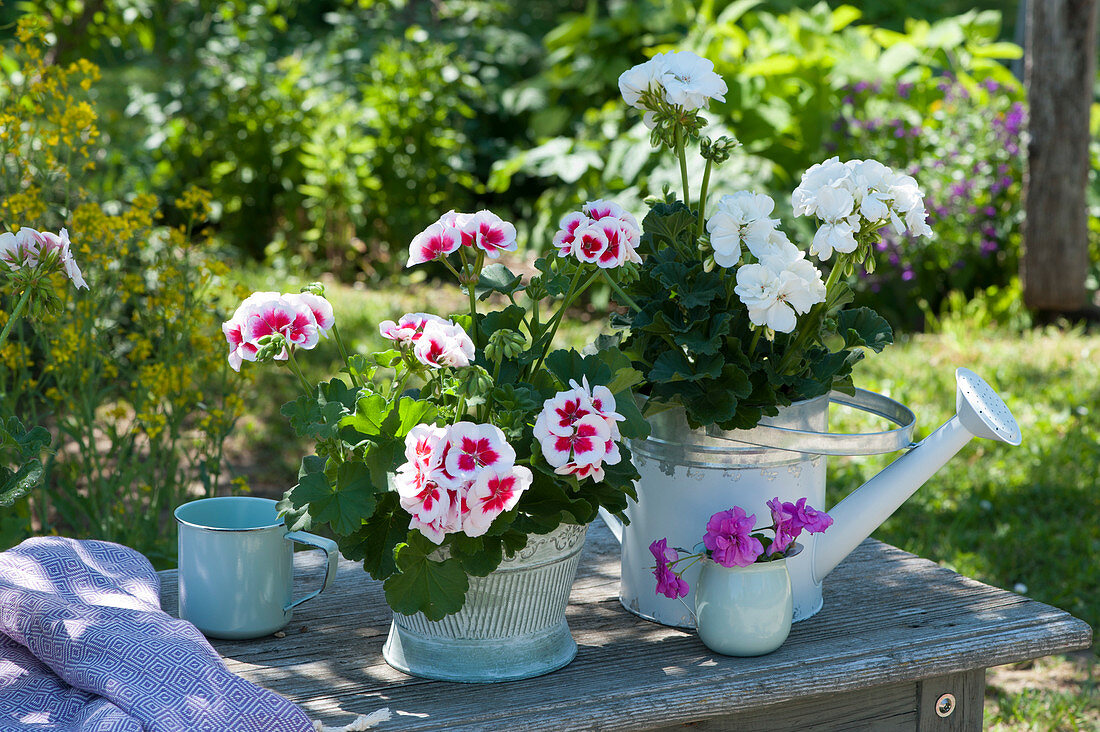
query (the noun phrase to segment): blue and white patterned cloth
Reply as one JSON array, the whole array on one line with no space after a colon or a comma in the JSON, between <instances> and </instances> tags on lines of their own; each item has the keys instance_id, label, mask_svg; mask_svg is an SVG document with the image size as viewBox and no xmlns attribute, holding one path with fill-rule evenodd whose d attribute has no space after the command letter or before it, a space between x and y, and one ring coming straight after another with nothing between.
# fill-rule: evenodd
<instances>
[{"instance_id":1,"label":"blue and white patterned cloth","mask_svg":"<svg viewBox=\"0 0 1100 732\"><path fill-rule=\"evenodd\" d=\"M239 678L227 670L216 651L192 624L169 617L159 606L159 577L144 556L126 547L106 542L47 537L30 539L0 555L0 732L52 730L63 732L309 732L315 729L303 711L282 697Z\"/></svg>"}]
</instances>

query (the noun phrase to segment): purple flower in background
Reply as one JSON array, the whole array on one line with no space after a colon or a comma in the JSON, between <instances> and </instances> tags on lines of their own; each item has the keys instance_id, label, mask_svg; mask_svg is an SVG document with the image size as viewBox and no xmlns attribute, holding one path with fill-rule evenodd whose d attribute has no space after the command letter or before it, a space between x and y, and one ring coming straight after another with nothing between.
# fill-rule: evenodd
<instances>
[{"instance_id":1,"label":"purple flower in background","mask_svg":"<svg viewBox=\"0 0 1100 732\"><path fill-rule=\"evenodd\" d=\"M915 85L911 82L900 82L897 84L896 91L897 95L902 99L908 99L911 92Z\"/></svg>"},{"instance_id":2,"label":"purple flower in background","mask_svg":"<svg viewBox=\"0 0 1100 732\"><path fill-rule=\"evenodd\" d=\"M903 281L912 281L915 277L915 272L911 267L907 266L903 269L901 277Z\"/></svg>"},{"instance_id":3,"label":"purple flower in background","mask_svg":"<svg viewBox=\"0 0 1100 732\"><path fill-rule=\"evenodd\" d=\"M997 251L999 247L998 243L994 240L983 238L980 244L980 251L983 256L987 256Z\"/></svg>"},{"instance_id":4,"label":"purple flower in background","mask_svg":"<svg viewBox=\"0 0 1100 732\"><path fill-rule=\"evenodd\" d=\"M714 561L724 567L744 567L754 563L764 550L760 541L751 535L755 522L755 515L746 515L745 511L738 506L728 510L715 513L708 522L703 542L705 547L709 550Z\"/></svg>"}]
</instances>

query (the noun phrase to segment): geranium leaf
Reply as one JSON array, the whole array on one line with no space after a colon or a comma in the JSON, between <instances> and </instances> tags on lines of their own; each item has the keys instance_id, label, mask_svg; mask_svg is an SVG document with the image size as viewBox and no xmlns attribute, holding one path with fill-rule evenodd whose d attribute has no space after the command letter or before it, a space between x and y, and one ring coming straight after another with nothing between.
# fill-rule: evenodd
<instances>
[{"instance_id":1,"label":"geranium leaf","mask_svg":"<svg viewBox=\"0 0 1100 732\"><path fill-rule=\"evenodd\" d=\"M677 242L690 243L696 220L695 215L681 202L677 201L671 204L659 203L653 206L643 220L642 226L645 236L649 237L652 251L658 251L658 244L673 245Z\"/></svg>"},{"instance_id":2,"label":"geranium leaf","mask_svg":"<svg viewBox=\"0 0 1100 732\"><path fill-rule=\"evenodd\" d=\"M309 513L312 521L328 523L338 535L350 534L361 526L363 521L372 514L376 503L374 487L367 466L359 462L346 462L339 465L336 481L331 481L324 471L306 472L299 477L299 482L288 495L293 505L309 504ZM307 466L303 460L303 470Z\"/></svg>"},{"instance_id":3,"label":"geranium leaf","mask_svg":"<svg viewBox=\"0 0 1100 732\"><path fill-rule=\"evenodd\" d=\"M395 549L395 559L399 572L387 578L383 586L388 604L395 611L409 616L421 611L428 620L437 621L462 609L469 584L468 578L458 559L452 558L441 561L431 560L428 556L438 548L418 532L409 532L407 543L399 544Z\"/></svg>"},{"instance_id":4,"label":"geranium leaf","mask_svg":"<svg viewBox=\"0 0 1100 732\"><path fill-rule=\"evenodd\" d=\"M499 263L491 263L482 270L475 288L475 292L479 300L486 300L493 292L498 292L506 296L510 296L521 289L521 276L513 274L505 265Z\"/></svg>"},{"instance_id":5,"label":"geranium leaf","mask_svg":"<svg viewBox=\"0 0 1100 732\"><path fill-rule=\"evenodd\" d=\"M337 538L342 556L352 561L363 561L364 570L377 580L382 580L392 575L397 569L394 553L395 547L406 540L408 533L409 516L398 504L397 493L387 493L380 496L374 514L368 519L355 532Z\"/></svg>"},{"instance_id":6,"label":"geranium leaf","mask_svg":"<svg viewBox=\"0 0 1100 732\"><path fill-rule=\"evenodd\" d=\"M838 316L838 331L844 339L846 348L859 347L867 347L876 352L880 352L888 345L893 342L893 332L888 322L874 311L869 308L863 307L840 312Z\"/></svg>"},{"instance_id":7,"label":"geranium leaf","mask_svg":"<svg viewBox=\"0 0 1100 732\"><path fill-rule=\"evenodd\" d=\"M655 360L648 376L651 383L660 383L684 380L695 381L709 377L713 378L722 374L723 359L716 355L706 355L696 359L692 362L679 350L667 349Z\"/></svg>"},{"instance_id":8,"label":"geranium leaf","mask_svg":"<svg viewBox=\"0 0 1100 732\"><path fill-rule=\"evenodd\" d=\"M454 557L460 561L465 572L469 575L482 577L486 576L498 567L503 559L502 540L499 536L485 536L472 538L460 533L453 535L450 546Z\"/></svg>"}]
</instances>

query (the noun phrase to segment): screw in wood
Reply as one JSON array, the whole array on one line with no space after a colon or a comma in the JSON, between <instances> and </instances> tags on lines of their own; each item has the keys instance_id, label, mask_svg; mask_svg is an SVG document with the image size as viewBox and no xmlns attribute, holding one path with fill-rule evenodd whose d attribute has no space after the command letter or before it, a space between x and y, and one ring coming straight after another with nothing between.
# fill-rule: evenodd
<instances>
[{"instance_id":1,"label":"screw in wood","mask_svg":"<svg viewBox=\"0 0 1100 732\"><path fill-rule=\"evenodd\" d=\"M938 698L935 707L936 713L940 718L945 718L951 715L955 709L956 705L956 700L954 695L950 693L945 693Z\"/></svg>"}]
</instances>

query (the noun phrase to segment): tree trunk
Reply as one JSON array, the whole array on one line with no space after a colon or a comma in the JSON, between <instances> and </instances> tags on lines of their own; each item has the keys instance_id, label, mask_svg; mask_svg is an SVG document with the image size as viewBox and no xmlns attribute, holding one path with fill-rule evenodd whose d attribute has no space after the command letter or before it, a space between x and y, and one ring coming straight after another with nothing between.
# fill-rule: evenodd
<instances>
[{"instance_id":1,"label":"tree trunk","mask_svg":"<svg viewBox=\"0 0 1100 732\"><path fill-rule=\"evenodd\" d=\"M1088 264L1088 242L1086 192L1089 167L1089 117L1096 63L1097 0L1029 0L1028 5L1025 81L1030 105L1028 160L1024 181L1025 220L1023 230L1020 272L1025 304L1032 309L1070 313L1087 308L1086 280Z\"/></svg>"}]
</instances>

